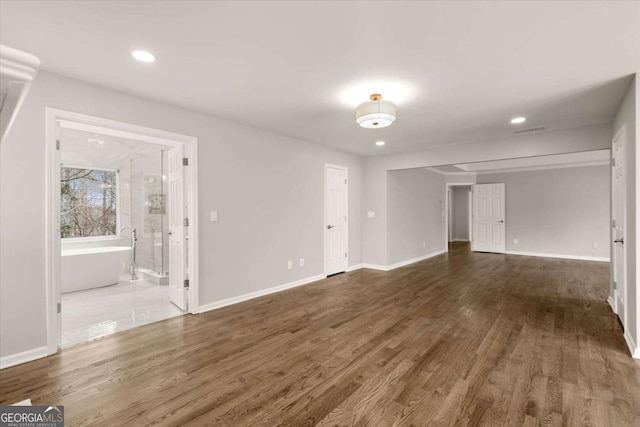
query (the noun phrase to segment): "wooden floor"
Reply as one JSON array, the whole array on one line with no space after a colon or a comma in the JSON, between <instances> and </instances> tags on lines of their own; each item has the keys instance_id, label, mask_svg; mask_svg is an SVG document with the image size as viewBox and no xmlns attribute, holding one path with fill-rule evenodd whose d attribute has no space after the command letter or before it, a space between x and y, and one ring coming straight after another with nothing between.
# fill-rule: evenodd
<instances>
[{"instance_id":1,"label":"wooden floor","mask_svg":"<svg viewBox=\"0 0 640 427\"><path fill-rule=\"evenodd\" d=\"M166 425L276 426L393 425L491 425L640 426L640 369L627 352L619 323L607 304L608 263L470 253L464 244L456 244L450 253L389 272L364 270L343 274L306 286L195 316L188 315L123 332L66 350L55 356L0 371L0 405L31 398L35 404L64 404L67 425L137 426L151 424Z\"/></svg>"}]
</instances>

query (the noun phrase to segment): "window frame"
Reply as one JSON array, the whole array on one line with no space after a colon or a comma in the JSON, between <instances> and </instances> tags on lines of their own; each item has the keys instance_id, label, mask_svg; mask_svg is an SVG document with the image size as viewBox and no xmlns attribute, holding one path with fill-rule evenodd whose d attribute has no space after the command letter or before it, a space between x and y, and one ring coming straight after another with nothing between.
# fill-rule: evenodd
<instances>
[{"instance_id":1,"label":"window frame","mask_svg":"<svg viewBox=\"0 0 640 427\"><path fill-rule=\"evenodd\" d=\"M122 239L120 232L121 225L120 210L120 170L116 168L110 168L86 166L71 164L60 164L60 175L63 168L69 168L89 170L95 170L109 172L114 172L116 180L115 186L116 196L116 229L114 235L93 236L77 237L63 237L60 235L61 242L76 242L99 241L119 240ZM59 220L59 233L61 228L61 217ZM63 196L60 192L60 198Z\"/></svg>"}]
</instances>

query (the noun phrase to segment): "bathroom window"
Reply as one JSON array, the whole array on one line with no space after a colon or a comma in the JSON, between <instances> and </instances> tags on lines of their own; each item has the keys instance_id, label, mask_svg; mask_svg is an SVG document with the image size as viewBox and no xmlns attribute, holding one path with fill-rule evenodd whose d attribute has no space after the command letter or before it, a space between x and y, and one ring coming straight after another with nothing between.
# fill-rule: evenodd
<instances>
[{"instance_id":1,"label":"bathroom window","mask_svg":"<svg viewBox=\"0 0 640 427\"><path fill-rule=\"evenodd\" d=\"M117 235L118 217L118 170L113 170L66 166L62 166L61 171L61 238L80 238L113 236Z\"/></svg>"}]
</instances>

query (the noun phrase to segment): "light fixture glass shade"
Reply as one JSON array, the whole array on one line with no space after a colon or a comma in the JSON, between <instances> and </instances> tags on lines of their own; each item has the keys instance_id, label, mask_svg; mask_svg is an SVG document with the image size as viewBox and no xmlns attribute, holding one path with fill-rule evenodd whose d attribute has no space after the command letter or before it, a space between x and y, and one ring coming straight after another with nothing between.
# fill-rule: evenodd
<instances>
[{"instance_id":1,"label":"light fixture glass shade","mask_svg":"<svg viewBox=\"0 0 640 427\"><path fill-rule=\"evenodd\" d=\"M382 128L391 125L396 118L396 106L392 102L384 100L377 100L373 101L368 101L359 105L356 109L356 121L361 127L374 129L377 128Z\"/></svg>"},{"instance_id":2,"label":"light fixture glass shade","mask_svg":"<svg viewBox=\"0 0 640 427\"><path fill-rule=\"evenodd\" d=\"M134 58L139 61L147 63L151 63L155 61L155 56L151 53L146 51L140 50L135 50L131 52L131 53Z\"/></svg>"}]
</instances>

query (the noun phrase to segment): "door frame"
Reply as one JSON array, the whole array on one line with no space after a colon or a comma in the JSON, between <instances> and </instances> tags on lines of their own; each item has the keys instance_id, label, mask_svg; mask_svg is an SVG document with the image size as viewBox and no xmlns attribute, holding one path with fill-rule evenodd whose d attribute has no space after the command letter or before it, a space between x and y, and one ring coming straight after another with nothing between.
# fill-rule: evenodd
<instances>
[{"instance_id":1,"label":"door frame","mask_svg":"<svg viewBox=\"0 0 640 427\"><path fill-rule=\"evenodd\" d=\"M196 137L170 132L73 112L47 107L45 111L45 155L46 159L45 184L45 209L46 213L45 226L45 260L47 355L55 354L59 350L61 339L61 323L58 314L58 304L61 299L61 252L61 240L59 232L60 165L57 147L57 121L65 121L69 126L82 130L93 130L103 134L171 146L184 145L185 155L190 160L185 175L185 200L189 217L188 242L185 247L189 254L189 265L187 271L189 279L189 306L188 313L195 314L199 313L199 304L198 183L198 141Z\"/></svg>"},{"instance_id":2,"label":"door frame","mask_svg":"<svg viewBox=\"0 0 640 427\"><path fill-rule=\"evenodd\" d=\"M448 252L449 240L448 241L449 233L449 226L450 228L449 219L449 191L452 191L451 187L461 186L466 186L471 187L476 184L473 182L466 182L464 183L445 183L445 204L444 202L445 210L445 223L444 232L445 252ZM468 214L471 215L471 207L468 207Z\"/></svg>"},{"instance_id":3,"label":"door frame","mask_svg":"<svg viewBox=\"0 0 640 427\"><path fill-rule=\"evenodd\" d=\"M453 196L452 198L453 193L452 189L447 187L446 202L447 202L446 211L447 224L448 242L454 241L454 232L453 227L454 223L453 218L455 214L453 204Z\"/></svg>"},{"instance_id":4,"label":"door frame","mask_svg":"<svg viewBox=\"0 0 640 427\"><path fill-rule=\"evenodd\" d=\"M470 188L467 195L468 211L468 240L470 243L473 242L473 191L473 187L470 187Z\"/></svg>"},{"instance_id":5,"label":"door frame","mask_svg":"<svg viewBox=\"0 0 640 427\"><path fill-rule=\"evenodd\" d=\"M610 287L612 291L609 303L617 316L620 310L617 297L618 291L614 287L616 276L615 270L617 260L614 239L615 241L615 231L613 225L613 221L618 219L615 218L617 197L615 189L615 170L612 163L610 167L611 183L611 218L610 231L611 273L610 278L611 282ZM622 283L624 290L625 303L623 318L620 320L626 333L629 327L627 319L628 317L629 304L627 280L627 247L623 244L623 252L622 256L625 264L622 273L623 278ZM627 187L627 169L625 169L623 188L622 208L624 212L623 235L623 239L627 241L627 228L628 222L626 193ZM626 135L626 123L618 131L612 140L611 154L612 160L615 160L615 150L614 145L616 141ZM628 148L626 145L626 138L621 140L625 154Z\"/></svg>"},{"instance_id":6,"label":"door frame","mask_svg":"<svg viewBox=\"0 0 640 427\"><path fill-rule=\"evenodd\" d=\"M323 228L322 226L323 234L323 275L327 277L327 265L328 261L327 256L327 234L326 230L327 224L327 169L332 168L339 169L344 171L347 182L346 186L347 190L345 193L345 201L347 216L345 223L344 245L346 253L347 253L345 271L348 271L349 265L349 221L350 217L349 212L349 184L348 169L347 167L333 164L325 163L324 166L323 205Z\"/></svg>"}]
</instances>

